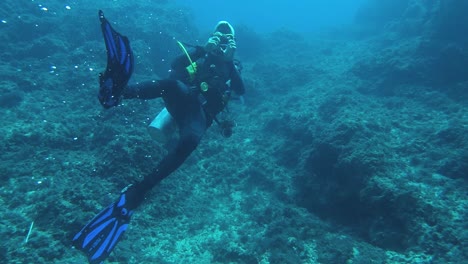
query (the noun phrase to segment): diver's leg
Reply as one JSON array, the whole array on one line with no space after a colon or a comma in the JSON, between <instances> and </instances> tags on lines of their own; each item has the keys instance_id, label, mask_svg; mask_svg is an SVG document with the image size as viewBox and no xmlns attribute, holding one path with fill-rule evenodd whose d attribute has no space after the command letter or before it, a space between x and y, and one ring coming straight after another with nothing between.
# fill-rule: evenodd
<instances>
[{"instance_id":1,"label":"diver's leg","mask_svg":"<svg viewBox=\"0 0 468 264\"><path fill-rule=\"evenodd\" d=\"M146 193L162 180L168 176L180 166L181 166L191 153L195 150L207 128L207 120L204 112L201 106L198 104L198 109L188 108L187 118L181 122L179 124L180 137L176 147L168 153L168 155L161 160L154 172L146 176L141 182L137 183L127 190L127 194L128 200L132 202L131 208L137 207L143 200Z\"/></svg>"},{"instance_id":2,"label":"diver's leg","mask_svg":"<svg viewBox=\"0 0 468 264\"><path fill-rule=\"evenodd\" d=\"M124 99L132 99L136 98L141 99L152 99L162 97L164 97L167 93L169 91L177 90L179 84L176 80L166 79L167 80L148 81L132 85L128 85L125 89L123 95Z\"/></svg>"},{"instance_id":3,"label":"diver's leg","mask_svg":"<svg viewBox=\"0 0 468 264\"><path fill-rule=\"evenodd\" d=\"M180 136L176 146L159 164L156 170L151 174L145 177L143 181L144 185L145 186L150 189L170 174L180 166L196 148L206 130L206 119L203 110L198 113L193 114L187 122L182 122L180 128Z\"/></svg>"}]
</instances>

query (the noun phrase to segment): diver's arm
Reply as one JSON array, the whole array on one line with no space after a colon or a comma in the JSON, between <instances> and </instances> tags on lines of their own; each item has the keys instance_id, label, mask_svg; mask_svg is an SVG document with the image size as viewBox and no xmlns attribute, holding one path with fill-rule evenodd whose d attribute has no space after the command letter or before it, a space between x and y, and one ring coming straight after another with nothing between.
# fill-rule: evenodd
<instances>
[{"instance_id":1,"label":"diver's arm","mask_svg":"<svg viewBox=\"0 0 468 264\"><path fill-rule=\"evenodd\" d=\"M245 92L245 88L244 83L242 79L238 70L233 66L233 68L231 72L231 89L238 95L243 95Z\"/></svg>"}]
</instances>

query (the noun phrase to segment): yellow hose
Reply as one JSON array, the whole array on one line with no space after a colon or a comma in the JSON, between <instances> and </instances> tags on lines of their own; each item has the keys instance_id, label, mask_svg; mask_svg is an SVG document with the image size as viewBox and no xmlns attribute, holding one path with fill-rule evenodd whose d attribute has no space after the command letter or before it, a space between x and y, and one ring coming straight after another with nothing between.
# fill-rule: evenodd
<instances>
[{"instance_id":1,"label":"yellow hose","mask_svg":"<svg viewBox=\"0 0 468 264\"><path fill-rule=\"evenodd\" d=\"M177 42L179 46L185 54L187 57L190 63L190 64L187 68L187 69L189 73L191 78L193 79L195 74L197 70L196 65L197 64L193 62L191 58L184 45L179 41L177 41Z\"/></svg>"}]
</instances>

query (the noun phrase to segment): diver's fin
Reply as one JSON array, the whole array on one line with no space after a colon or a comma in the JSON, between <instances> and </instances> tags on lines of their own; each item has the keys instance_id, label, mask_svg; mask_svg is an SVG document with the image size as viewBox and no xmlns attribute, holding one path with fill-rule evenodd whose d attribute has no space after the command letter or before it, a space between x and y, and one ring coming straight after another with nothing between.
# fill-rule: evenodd
<instances>
[{"instance_id":1,"label":"diver's fin","mask_svg":"<svg viewBox=\"0 0 468 264\"><path fill-rule=\"evenodd\" d=\"M128 38L120 34L113 29L111 25L105 17L103 12L99 9L99 18L101 23L101 27L107 51L107 66L105 71L99 75L100 88L98 97L100 102L104 108L109 108L119 104L123 91L129 80L133 72L134 64L134 59Z\"/></svg>"},{"instance_id":2,"label":"diver's fin","mask_svg":"<svg viewBox=\"0 0 468 264\"><path fill-rule=\"evenodd\" d=\"M118 201L112 204L102 211L95 217L79 232L73 237L73 245L85 253L88 257L89 263L93 264L102 263L107 258L119 241L127 228L133 211L127 209L126 193L122 193Z\"/></svg>"}]
</instances>

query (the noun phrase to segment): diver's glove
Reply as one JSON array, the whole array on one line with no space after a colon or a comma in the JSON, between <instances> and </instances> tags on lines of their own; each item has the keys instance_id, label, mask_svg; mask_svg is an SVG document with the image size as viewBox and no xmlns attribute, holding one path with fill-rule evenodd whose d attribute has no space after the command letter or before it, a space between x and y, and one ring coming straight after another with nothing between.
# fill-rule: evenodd
<instances>
[{"instance_id":1,"label":"diver's glove","mask_svg":"<svg viewBox=\"0 0 468 264\"><path fill-rule=\"evenodd\" d=\"M231 38L228 41L228 43L225 51L224 52L224 59L227 61L232 61L234 57L234 53L235 53L237 46L236 48L236 43L235 39Z\"/></svg>"},{"instance_id":2,"label":"diver's glove","mask_svg":"<svg viewBox=\"0 0 468 264\"><path fill-rule=\"evenodd\" d=\"M204 48L207 53L211 53L215 52L219 49L220 37L216 35L213 35L213 36L209 38Z\"/></svg>"}]
</instances>

